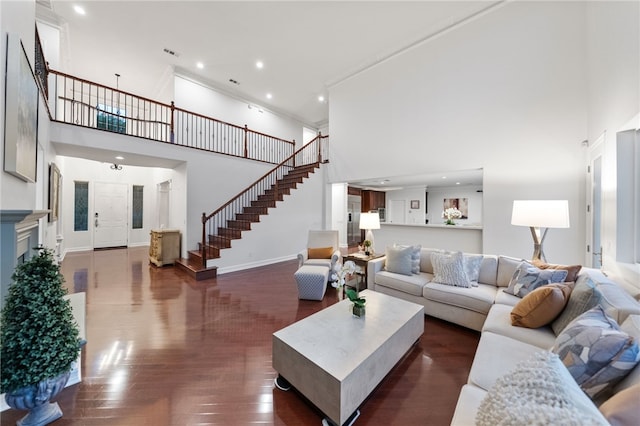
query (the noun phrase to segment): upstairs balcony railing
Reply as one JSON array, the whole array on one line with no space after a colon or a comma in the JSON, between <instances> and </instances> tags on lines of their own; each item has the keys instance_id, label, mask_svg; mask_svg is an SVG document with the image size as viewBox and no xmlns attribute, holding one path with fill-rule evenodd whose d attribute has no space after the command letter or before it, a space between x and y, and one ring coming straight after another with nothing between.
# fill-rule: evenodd
<instances>
[{"instance_id":1,"label":"upstairs balcony railing","mask_svg":"<svg viewBox=\"0 0 640 426\"><path fill-rule=\"evenodd\" d=\"M48 69L48 101L51 118L56 121L138 137L267 163L279 164L295 152L295 141L289 141L269 135L244 127L229 123L176 107L173 102L168 105L107 86L82 79L57 71Z\"/></svg>"}]
</instances>

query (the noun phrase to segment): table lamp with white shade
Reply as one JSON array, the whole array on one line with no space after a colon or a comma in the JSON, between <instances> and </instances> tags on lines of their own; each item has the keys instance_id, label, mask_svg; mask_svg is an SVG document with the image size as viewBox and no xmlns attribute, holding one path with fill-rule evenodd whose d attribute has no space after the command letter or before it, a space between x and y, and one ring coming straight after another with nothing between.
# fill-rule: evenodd
<instances>
[{"instance_id":1,"label":"table lamp with white shade","mask_svg":"<svg viewBox=\"0 0 640 426\"><path fill-rule=\"evenodd\" d=\"M380 225L379 214L376 212L370 212L368 213L361 213L360 216L359 229L366 229L365 239L370 241L371 245L369 249L370 254L374 254L374 239L372 229L380 229Z\"/></svg>"},{"instance_id":2,"label":"table lamp with white shade","mask_svg":"<svg viewBox=\"0 0 640 426\"><path fill-rule=\"evenodd\" d=\"M511 224L518 226L529 226L534 242L534 249L532 260L542 260L546 262L546 258L543 251L543 243L549 228L570 228L569 215L568 200L514 200L513 205Z\"/></svg>"}]
</instances>

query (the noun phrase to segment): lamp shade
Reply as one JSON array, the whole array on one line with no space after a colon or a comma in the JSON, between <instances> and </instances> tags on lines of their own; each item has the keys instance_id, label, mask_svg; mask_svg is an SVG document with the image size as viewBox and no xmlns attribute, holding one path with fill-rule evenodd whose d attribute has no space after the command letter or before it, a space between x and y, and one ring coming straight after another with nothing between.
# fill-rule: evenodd
<instances>
[{"instance_id":1,"label":"lamp shade","mask_svg":"<svg viewBox=\"0 0 640 426\"><path fill-rule=\"evenodd\" d=\"M567 228L570 226L569 217L568 200L514 200L513 205L511 225L545 228Z\"/></svg>"},{"instance_id":2,"label":"lamp shade","mask_svg":"<svg viewBox=\"0 0 640 426\"><path fill-rule=\"evenodd\" d=\"M361 213L360 216L359 229L380 229L380 224L379 215L376 211L372 213Z\"/></svg>"}]
</instances>

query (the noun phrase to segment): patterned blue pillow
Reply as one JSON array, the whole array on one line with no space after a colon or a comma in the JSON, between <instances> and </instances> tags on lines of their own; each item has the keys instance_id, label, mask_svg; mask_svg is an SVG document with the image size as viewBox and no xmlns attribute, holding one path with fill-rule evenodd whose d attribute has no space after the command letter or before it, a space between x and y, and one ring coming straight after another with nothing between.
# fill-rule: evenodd
<instances>
[{"instance_id":1,"label":"patterned blue pillow","mask_svg":"<svg viewBox=\"0 0 640 426\"><path fill-rule=\"evenodd\" d=\"M567 276L568 271L551 269L542 270L526 262L522 262L515 271L505 292L521 298L537 288L547 284L564 282Z\"/></svg>"},{"instance_id":2,"label":"patterned blue pillow","mask_svg":"<svg viewBox=\"0 0 640 426\"><path fill-rule=\"evenodd\" d=\"M394 248L401 248L399 249L410 248L411 250L411 270L412 274L420 274L420 259L421 245L416 245L410 246L394 244Z\"/></svg>"},{"instance_id":3,"label":"patterned blue pillow","mask_svg":"<svg viewBox=\"0 0 640 426\"><path fill-rule=\"evenodd\" d=\"M552 351L558 355L571 374L586 394L593 399L606 390L610 388L626 376L640 362L640 350L636 341L621 329L613 319L606 315L602 307L599 305L574 319L557 337Z\"/></svg>"}]
</instances>

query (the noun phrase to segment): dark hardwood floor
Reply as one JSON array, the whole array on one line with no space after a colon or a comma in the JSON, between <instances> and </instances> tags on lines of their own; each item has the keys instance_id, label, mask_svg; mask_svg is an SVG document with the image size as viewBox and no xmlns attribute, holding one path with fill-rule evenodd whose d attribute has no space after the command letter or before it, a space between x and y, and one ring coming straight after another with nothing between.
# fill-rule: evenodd
<instances>
[{"instance_id":1,"label":"dark hardwood floor","mask_svg":"<svg viewBox=\"0 0 640 426\"><path fill-rule=\"evenodd\" d=\"M61 268L70 292L87 292L87 344L83 350L83 381L67 388L57 398L65 416L54 425L257 425L320 425L323 416L294 392L282 392L272 385L276 374L271 365L271 333L338 301L335 292L329 288L323 302L298 300L294 278L297 262L293 261L222 275L214 279L197 282L173 267L156 268L148 263L146 247L67 254ZM480 333L425 316L425 332L418 343L390 373L362 406L357 425L449 425L460 388L466 381ZM2 425L12 425L26 413L10 410L0 413Z\"/></svg>"}]
</instances>

